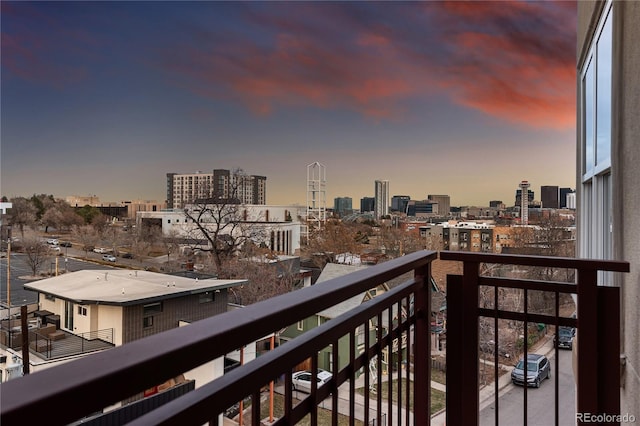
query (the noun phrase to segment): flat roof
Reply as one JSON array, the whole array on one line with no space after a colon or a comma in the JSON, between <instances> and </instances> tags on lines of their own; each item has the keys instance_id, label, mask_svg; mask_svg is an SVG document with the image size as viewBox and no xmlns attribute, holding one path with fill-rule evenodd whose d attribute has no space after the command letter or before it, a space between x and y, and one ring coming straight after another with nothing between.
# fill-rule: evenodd
<instances>
[{"instance_id":1,"label":"flat roof","mask_svg":"<svg viewBox=\"0 0 640 426\"><path fill-rule=\"evenodd\" d=\"M134 305L142 302L169 299L232 287L238 286L247 282L247 280L229 280L188 278L141 270L111 269L94 269L77 271L25 284L23 288L84 304Z\"/></svg>"}]
</instances>

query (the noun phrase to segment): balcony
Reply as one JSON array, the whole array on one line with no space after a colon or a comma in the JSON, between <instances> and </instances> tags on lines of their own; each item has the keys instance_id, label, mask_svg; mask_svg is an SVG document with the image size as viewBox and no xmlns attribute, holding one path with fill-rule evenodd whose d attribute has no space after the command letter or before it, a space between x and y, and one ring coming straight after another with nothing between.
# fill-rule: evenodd
<instances>
[{"instance_id":1,"label":"balcony","mask_svg":"<svg viewBox=\"0 0 640 426\"><path fill-rule=\"evenodd\" d=\"M41 329L33 329L29 330L28 335L29 349L39 357L47 360L51 360L80 355L111 348L115 346L113 342L113 336L114 332L113 328L78 334L71 333L63 330L56 330L54 326L53 331ZM13 327L9 328L6 324L9 322L5 320L0 327L0 344L18 351L22 348L23 341L20 327Z\"/></svg>"},{"instance_id":2,"label":"balcony","mask_svg":"<svg viewBox=\"0 0 640 426\"><path fill-rule=\"evenodd\" d=\"M318 413L321 408L341 405L351 424L356 424L356 405L362 400L364 410L358 424L430 425L431 323L431 265L438 253L422 251L262 302L140 340L2 384L0 421L4 424L69 424L237 349L404 274L412 276L398 286L321 325L216 379L131 420L132 425L170 424L181 425L221 424L224 411L243 399L251 405L245 424L259 425L265 417L272 424L294 424L307 417L312 425L319 424ZM598 271L629 272L628 262L454 252L440 252L440 259L463 262L463 275L447 277L447 362L460 367L447 369L447 425L478 425L479 400L478 369L479 351L478 324L481 319L519 321L578 327L577 412L619 414L619 288L596 286ZM575 273L576 284L481 276L482 264L572 269ZM310 393L301 397L292 390L292 371L305 361L315 373L319 364L318 353L331 347L332 379L318 387L312 379ZM281 382L283 407L278 419L262 409L259 401L275 381ZM556 300L556 312L542 313L528 310L527 295L536 291L549 292ZM516 288L524 294L524 308L519 311L501 309L495 289ZM559 294L574 294L578 300L578 319L559 315ZM479 303L480 288L491 288L496 297L493 303ZM397 380L397 389L383 385L383 360L386 356L387 384ZM558 425L558 389L556 384L554 413ZM340 345L347 345L348 359L340 359ZM338 424L338 410L330 410L331 424ZM356 393L356 380L364 381L364 387ZM495 365L500 342L495 338ZM522 406L526 425L527 398ZM372 391L374 382L381 385L378 392ZM524 326L524 342L528 332Z\"/></svg>"}]
</instances>

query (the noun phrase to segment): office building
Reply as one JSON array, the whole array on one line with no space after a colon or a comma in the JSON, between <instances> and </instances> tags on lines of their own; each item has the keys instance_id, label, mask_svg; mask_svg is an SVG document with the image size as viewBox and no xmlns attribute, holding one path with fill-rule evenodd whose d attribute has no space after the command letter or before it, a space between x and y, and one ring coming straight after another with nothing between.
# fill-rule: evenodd
<instances>
[{"instance_id":1,"label":"office building","mask_svg":"<svg viewBox=\"0 0 640 426\"><path fill-rule=\"evenodd\" d=\"M343 217L352 214L353 210L352 205L352 197L338 197L334 199L334 213L338 215L339 217Z\"/></svg>"},{"instance_id":2,"label":"office building","mask_svg":"<svg viewBox=\"0 0 640 426\"><path fill-rule=\"evenodd\" d=\"M427 195L427 199L436 203L438 207L437 214L442 217L448 217L450 210L450 195Z\"/></svg>"},{"instance_id":3,"label":"office building","mask_svg":"<svg viewBox=\"0 0 640 426\"><path fill-rule=\"evenodd\" d=\"M438 216L438 203L428 200L410 200L408 203L406 213L408 217L431 217Z\"/></svg>"},{"instance_id":4,"label":"office building","mask_svg":"<svg viewBox=\"0 0 640 426\"><path fill-rule=\"evenodd\" d=\"M394 195L391 199L391 211L400 212L401 212L405 213L407 204L410 200L410 196L402 195Z\"/></svg>"},{"instance_id":5,"label":"office building","mask_svg":"<svg viewBox=\"0 0 640 426\"><path fill-rule=\"evenodd\" d=\"M559 208L559 186L541 186L541 202L543 208L551 208L555 209Z\"/></svg>"},{"instance_id":6,"label":"office building","mask_svg":"<svg viewBox=\"0 0 640 426\"><path fill-rule=\"evenodd\" d=\"M375 206L375 198L373 197L362 197L360 201L360 213L367 213L374 212Z\"/></svg>"},{"instance_id":7,"label":"office building","mask_svg":"<svg viewBox=\"0 0 640 426\"><path fill-rule=\"evenodd\" d=\"M570 188L560 188L559 191L559 207L562 208L568 208L567 203L567 198L568 194L573 193L575 192Z\"/></svg>"},{"instance_id":8,"label":"office building","mask_svg":"<svg viewBox=\"0 0 640 426\"><path fill-rule=\"evenodd\" d=\"M389 215L390 194L389 191L389 180L375 180L375 218L379 219L385 216Z\"/></svg>"}]
</instances>

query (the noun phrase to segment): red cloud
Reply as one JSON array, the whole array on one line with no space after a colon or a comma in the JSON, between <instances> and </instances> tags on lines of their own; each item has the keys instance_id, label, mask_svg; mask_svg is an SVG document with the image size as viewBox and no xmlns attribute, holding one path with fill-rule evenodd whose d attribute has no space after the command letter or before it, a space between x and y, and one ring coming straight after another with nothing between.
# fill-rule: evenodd
<instances>
[{"instance_id":1,"label":"red cloud","mask_svg":"<svg viewBox=\"0 0 640 426\"><path fill-rule=\"evenodd\" d=\"M467 62L451 74L447 82L449 88L455 91L458 102L496 117L527 125L559 129L573 127L575 123L575 67L569 62L558 62L530 51L519 49L507 40L481 34L466 34L459 37L458 47L467 54ZM500 52L495 61L490 59L496 56L496 52ZM482 62L473 60L483 58Z\"/></svg>"},{"instance_id":2,"label":"red cloud","mask_svg":"<svg viewBox=\"0 0 640 426\"><path fill-rule=\"evenodd\" d=\"M281 34L272 50L262 51L248 43L229 46L222 52L207 55L206 63L202 62L202 52L191 52L188 57L182 58L181 62L196 65L180 68L180 72L193 73L194 68L200 70L197 81L206 81L206 85L224 83L229 95L239 98L254 112L261 115L271 113L276 105L303 106L309 105L321 108L342 108L354 110L373 118L396 118L401 116L399 105L402 99L411 96L415 89L403 74L416 72L410 64L403 63L390 48L386 48L379 37L362 37L357 40L375 41L372 52L365 50L347 50L338 46L327 46L312 39ZM199 84L191 88L195 91L218 97L219 92L213 92ZM178 69L175 65L170 66L174 71Z\"/></svg>"},{"instance_id":3,"label":"red cloud","mask_svg":"<svg viewBox=\"0 0 640 426\"><path fill-rule=\"evenodd\" d=\"M341 15L334 9L313 15L318 20L308 32L299 21L287 25L286 15L264 20L279 31L271 46L246 40L224 45L210 52L195 51L181 61L189 64L189 75L199 69L192 91L218 97L221 93L241 101L257 114L268 114L281 106L307 106L349 109L376 119L397 119L412 111L406 106L409 99L429 99L438 91L455 102L497 118L533 127L568 128L575 125L575 30L560 18L575 15L575 7L523 2L446 2L418 4L414 7L388 8L377 13L386 18L386 11L393 11L387 23L357 21L355 13ZM322 19L339 22L340 34L321 34ZM419 13L419 9L443 27L438 27Z\"/></svg>"}]
</instances>

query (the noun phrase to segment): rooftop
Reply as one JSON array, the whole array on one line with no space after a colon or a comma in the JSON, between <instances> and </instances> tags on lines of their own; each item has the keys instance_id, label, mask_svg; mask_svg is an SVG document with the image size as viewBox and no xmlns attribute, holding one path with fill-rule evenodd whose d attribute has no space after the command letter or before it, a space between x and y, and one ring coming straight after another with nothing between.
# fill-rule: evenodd
<instances>
[{"instance_id":1,"label":"rooftop","mask_svg":"<svg viewBox=\"0 0 640 426\"><path fill-rule=\"evenodd\" d=\"M129 305L147 301L169 299L192 294L238 286L246 282L246 280L203 279L172 276L155 272L112 269L95 269L78 271L26 284L24 288L85 304L90 304L94 303L120 305Z\"/></svg>"}]
</instances>

